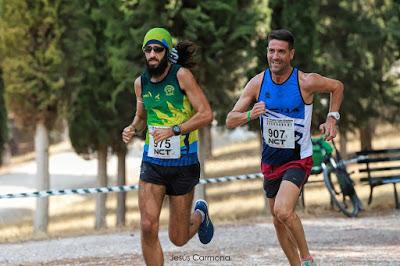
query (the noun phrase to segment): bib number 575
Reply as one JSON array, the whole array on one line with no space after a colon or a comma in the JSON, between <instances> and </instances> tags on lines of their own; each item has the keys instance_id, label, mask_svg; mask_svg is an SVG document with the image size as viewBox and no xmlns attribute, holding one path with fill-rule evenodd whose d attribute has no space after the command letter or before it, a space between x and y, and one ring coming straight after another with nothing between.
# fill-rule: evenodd
<instances>
[{"instance_id":1,"label":"bib number 575","mask_svg":"<svg viewBox=\"0 0 400 266\"><path fill-rule=\"evenodd\" d=\"M168 149L171 148L171 140L169 139L164 139L166 140L162 140L158 142L154 142L154 147L157 148L164 148Z\"/></svg>"}]
</instances>

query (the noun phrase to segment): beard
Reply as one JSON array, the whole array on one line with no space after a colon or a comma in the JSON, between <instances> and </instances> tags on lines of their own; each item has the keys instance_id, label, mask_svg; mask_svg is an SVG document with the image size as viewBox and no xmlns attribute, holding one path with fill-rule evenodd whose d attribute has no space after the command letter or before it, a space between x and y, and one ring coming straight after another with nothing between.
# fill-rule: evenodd
<instances>
[{"instance_id":1,"label":"beard","mask_svg":"<svg viewBox=\"0 0 400 266\"><path fill-rule=\"evenodd\" d=\"M158 77L162 75L164 73L168 66L168 60L167 55L166 53L157 66L153 66L149 65L149 63L146 59L146 63L147 69L149 73L152 77Z\"/></svg>"}]
</instances>

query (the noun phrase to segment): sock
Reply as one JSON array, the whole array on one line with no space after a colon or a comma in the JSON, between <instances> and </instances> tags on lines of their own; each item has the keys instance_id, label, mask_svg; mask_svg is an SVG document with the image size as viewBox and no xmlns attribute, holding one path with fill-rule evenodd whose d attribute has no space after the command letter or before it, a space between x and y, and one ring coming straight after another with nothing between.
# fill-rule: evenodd
<instances>
[{"instance_id":1,"label":"sock","mask_svg":"<svg viewBox=\"0 0 400 266\"><path fill-rule=\"evenodd\" d=\"M202 210L198 209L194 210L200 213L202 218L201 222L203 222L205 218L205 214Z\"/></svg>"},{"instance_id":2,"label":"sock","mask_svg":"<svg viewBox=\"0 0 400 266\"><path fill-rule=\"evenodd\" d=\"M302 256L301 260L303 261L310 260L308 261L313 261L313 259L311 255L309 255L303 258Z\"/></svg>"}]
</instances>

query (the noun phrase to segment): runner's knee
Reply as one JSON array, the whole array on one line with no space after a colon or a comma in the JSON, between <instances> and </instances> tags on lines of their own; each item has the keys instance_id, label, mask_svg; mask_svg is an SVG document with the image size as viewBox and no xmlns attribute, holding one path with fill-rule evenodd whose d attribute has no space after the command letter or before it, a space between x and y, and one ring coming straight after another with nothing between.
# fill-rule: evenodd
<instances>
[{"instance_id":1,"label":"runner's knee","mask_svg":"<svg viewBox=\"0 0 400 266\"><path fill-rule=\"evenodd\" d=\"M290 210L283 208L279 208L279 207L274 209L275 216L280 222L285 223L289 220L291 219L294 214L292 210Z\"/></svg>"},{"instance_id":2,"label":"runner's knee","mask_svg":"<svg viewBox=\"0 0 400 266\"><path fill-rule=\"evenodd\" d=\"M158 234L158 232L159 222L154 218L142 218L141 221L141 230L144 236L153 236Z\"/></svg>"},{"instance_id":3,"label":"runner's knee","mask_svg":"<svg viewBox=\"0 0 400 266\"><path fill-rule=\"evenodd\" d=\"M179 247L185 245L188 241L188 237L185 236L185 235L174 233L170 233L169 235L171 242L175 245Z\"/></svg>"},{"instance_id":4,"label":"runner's knee","mask_svg":"<svg viewBox=\"0 0 400 266\"><path fill-rule=\"evenodd\" d=\"M189 227L188 225L186 229L185 226L181 227L175 224L175 225L170 224L169 229L169 237L172 243L177 246L182 246L186 244L188 242L189 238ZM182 224L179 225L182 226Z\"/></svg>"}]
</instances>

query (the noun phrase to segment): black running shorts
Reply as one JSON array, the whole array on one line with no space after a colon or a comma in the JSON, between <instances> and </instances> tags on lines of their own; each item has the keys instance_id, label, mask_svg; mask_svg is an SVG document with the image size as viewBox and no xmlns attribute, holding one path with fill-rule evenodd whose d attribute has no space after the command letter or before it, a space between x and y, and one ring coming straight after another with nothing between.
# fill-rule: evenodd
<instances>
[{"instance_id":1,"label":"black running shorts","mask_svg":"<svg viewBox=\"0 0 400 266\"><path fill-rule=\"evenodd\" d=\"M264 179L264 183L263 185L265 193L268 199L269 198L274 198L277 194L281 184L282 180L286 180L291 182L293 183L301 189L304 184L307 180L308 176L306 174L305 170L301 168L288 168L283 175L283 176L273 179Z\"/></svg>"},{"instance_id":2,"label":"black running shorts","mask_svg":"<svg viewBox=\"0 0 400 266\"><path fill-rule=\"evenodd\" d=\"M166 195L183 195L191 192L195 185L199 183L200 173L200 165L199 163L187 166L162 166L148 162L142 161L140 175L140 180L150 183L154 184L163 185L166 187Z\"/></svg>"}]
</instances>

